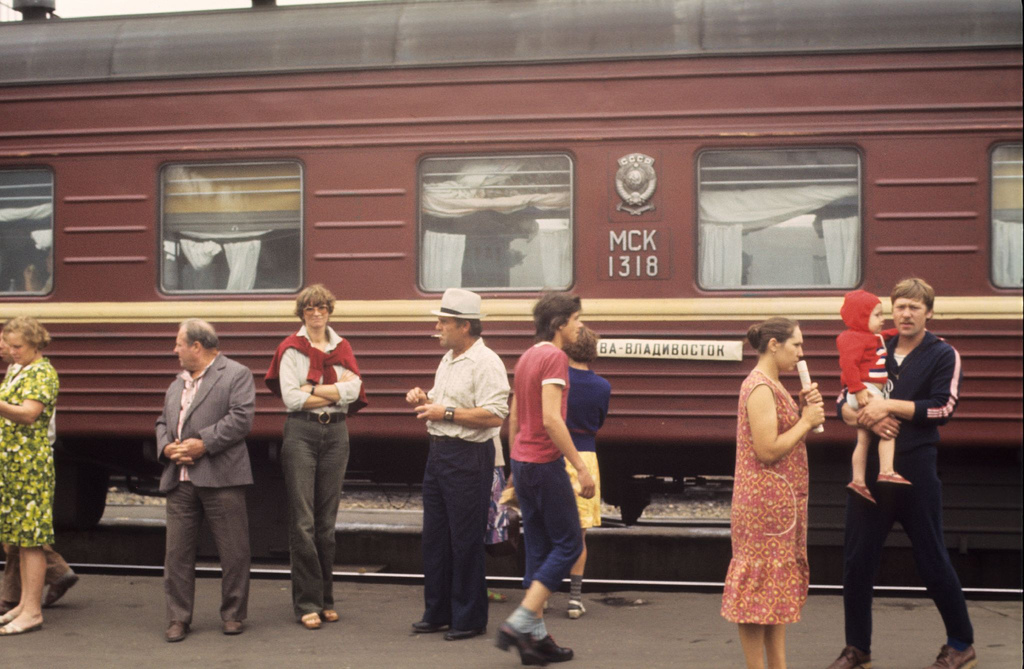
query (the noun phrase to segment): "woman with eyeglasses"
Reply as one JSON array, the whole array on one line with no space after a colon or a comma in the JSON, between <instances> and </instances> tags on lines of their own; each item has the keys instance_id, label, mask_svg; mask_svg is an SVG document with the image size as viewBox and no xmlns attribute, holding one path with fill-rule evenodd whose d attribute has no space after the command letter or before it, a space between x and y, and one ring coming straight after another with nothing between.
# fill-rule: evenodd
<instances>
[{"instance_id":1,"label":"woman with eyeglasses","mask_svg":"<svg viewBox=\"0 0 1024 669\"><path fill-rule=\"evenodd\" d=\"M349 440L345 419L367 404L353 350L328 324L335 305L335 296L320 283L304 288L297 297L295 313L304 325L279 345L265 379L268 388L282 399L288 411L283 434L283 444L280 458L289 508L289 541L294 612L300 623L310 630L318 629L322 622L339 621L333 598L333 563L335 552L335 526L341 491L349 456Z\"/></svg>"}]
</instances>

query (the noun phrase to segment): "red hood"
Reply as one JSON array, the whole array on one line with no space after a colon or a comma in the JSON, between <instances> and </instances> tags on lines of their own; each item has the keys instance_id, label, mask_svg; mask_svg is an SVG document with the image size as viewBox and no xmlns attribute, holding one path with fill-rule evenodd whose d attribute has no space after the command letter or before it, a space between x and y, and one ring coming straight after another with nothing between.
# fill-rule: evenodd
<instances>
[{"instance_id":1,"label":"red hood","mask_svg":"<svg viewBox=\"0 0 1024 669\"><path fill-rule=\"evenodd\" d=\"M864 290L854 290L845 295L844 302L840 312L844 322L849 328L857 331L871 333L868 327L868 321L872 311L881 302L878 297Z\"/></svg>"}]
</instances>

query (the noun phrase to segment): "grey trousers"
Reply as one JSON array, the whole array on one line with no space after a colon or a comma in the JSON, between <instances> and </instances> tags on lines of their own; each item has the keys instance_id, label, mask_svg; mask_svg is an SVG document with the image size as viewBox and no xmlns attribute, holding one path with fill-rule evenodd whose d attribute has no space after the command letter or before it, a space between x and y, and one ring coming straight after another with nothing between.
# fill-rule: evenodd
<instances>
[{"instance_id":1,"label":"grey trousers","mask_svg":"<svg viewBox=\"0 0 1024 669\"><path fill-rule=\"evenodd\" d=\"M333 587L333 568L335 556L335 530L342 486L349 458L349 441L346 423L342 421L326 425L290 416L285 423L281 461L289 507L289 543L294 614L299 618L307 614L334 608Z\"/></svg>"},{"instance_id":2,"label":"grey trousers","mask_svg":"<svg viewBox=\"0 0 1024 669\"><path fill-rule=\"evenodd\" d=\"M168 620L191 624L193 614L196 553L199 533L204 515L208 521L217 547L222 569L222 601L220 612L223 621L243 621L247 616L250 563L251 555L245 493L244 486L218 488L198 487L189 482L181 482L168 494L166 509L167 521L164 583Z\"/></svg>"}]
</instances>

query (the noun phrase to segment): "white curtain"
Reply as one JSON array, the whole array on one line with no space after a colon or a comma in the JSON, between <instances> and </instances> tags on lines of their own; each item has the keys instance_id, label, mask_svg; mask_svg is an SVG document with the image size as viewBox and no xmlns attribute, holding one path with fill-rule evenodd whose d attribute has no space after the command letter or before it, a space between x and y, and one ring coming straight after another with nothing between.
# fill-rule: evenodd
<instances>
[{"instance_id":1,"label":"white curtain","mask_svg":"<svg viewBox=\"0 0 1024 669\"><path fill-rule=\"evenodd\" d=\"M465 235L457 234L440 233L427 230L424 234L421 256L421 275L424 288L428 290L444 290L451 287L462 287L462 267L466 243Z\"/></svg>"},{"instance_id":2,"label":"white curtain","mask_svg":"<svg viewBox=\"0 0 1024 669\"><path fill-rule=\"evenodd\" d=\"M226 287L227 291L251 291L255 284L257 271L257 266L261 248L261 240L249 240L247 241L225 243L223 247L229 269L229 275Z\"/></svg>"},{"instance_id":3,"label":"white curtain","mask_svg":"<svg viewBox=\"0 0 1024 669\"><path fill-rule=\"evenodd\" d=\"M572 197L567 188L550 193L545 189L522 194L499 195L502 191L497 188L508 185L511 181L510 177L523 168L523 161L506 161L498 163L485 163L473 161L454 179L442 182L423 184L421 201L423 213L442 218L455 218L483 211L494 211L505 214L513 213L531 207L543 210L569 209ZM531 186L523 185L522 190L530 190Z\"/></svg>"},{"instance_id":4,"label":"white curtain","mask_svg":"<svg viewBox=\"0 0 1024 669\"><path fill-rule=\"evenodd\" d=\"M714 190L702 191L699 197L701 282L703 286L723 288L740 286L742 282L742 233L756 231L813 212L844 198L856 197L857 191L855 186L810 185L793 188L757 188L742 190Z\"/></svg>"},{"instance_id":5,"label":"white curtain","mask_svg":"<svg viewBox=\"0 0 1024 669\"><path fill-rule=\"evenodd\" d=\"M1011 222L993 219L992 223L993 245L993 281L997 286L1006 287L1021 287L1024 283L1024 268L1024 225L1020 222Z\"/></svg>"},{"instance_id":6,"label":"white curtain","mask_svg":"<svg viewBox=\"0 0 1024 669\"><path fill-rule=\"evenodd\" d=\"M738 225L706 225L701 225L700 246L700 267L701 285L705 287L717 287L724 288L742 286L742 227Z\"/></svg>"},{"instance_id":7,"label":"white curtain","mask_svg":"<svg viewBox=\"0 0 1024 669\"><path fill-rule=\"evenodd\" d=\"M829 279L829 285L837 287L851 287L856 284L858 271L860 265L859 250L859 218L855 216L843 218L822 220L823 235Z\"/></svg>"},{"instance_id":8,"label":"white curtain","mask_svg":"<svg viewBox=\"0 0 1024 669\"><path fill-rule=\"evenodd\" d=\"M541 247L544 288L555 289L564 289L571 283L571 265L572 261L570 232L568 228L568 219L547 226L545 221L541 223L538 242Z\"/></svg>"},{"instance_id":9,"label":"white curtain","mask_svg":"<svg viewBox=\"0 0 1024 669\"><path fill-rule=\"evenodd\" d=\"M0 223L11 222L21 220L42 220L51 216L52 212L52 204L48 203L31 207L13 208L0 208Z\"/></svg>"},{"instance_id":10,"label":"white curtain","mask_svg":"<svg viewBox=\"0 0 1024 669\"><path fill-rule=\"evenodd\" d=\"M46 229L34 230L29 233L37 250L43 251L52 247L53 239L53 230L48 228Z\"/></svg>"},{"instance_id":11,"label":"white curtain","mask_svg":"<svg viewBox=\"0 0 1024 669\"><path fill-rule=\"evenodd\" d=\"M744 190L702 190L699 197L700 224L740 225L749 230L756 230L816 211L829 204L848 197L856 197L857 191L855 186L834 186L811 185L795 188L760 188Z\"/></svg>"},{"instance_id":12,"label":"white curtain","mask_svg":"<svg viewBox=\"0 0 1024 669\"><path fill-rule=\"evenodd\" d=\"M212 262L215 256L219 254L222 250L221 246L215 242L211 241L198 241L182 238L180 244L183 253L190 264L194 269L199 270L208 267Z\"/></svg>"}]
</instances>

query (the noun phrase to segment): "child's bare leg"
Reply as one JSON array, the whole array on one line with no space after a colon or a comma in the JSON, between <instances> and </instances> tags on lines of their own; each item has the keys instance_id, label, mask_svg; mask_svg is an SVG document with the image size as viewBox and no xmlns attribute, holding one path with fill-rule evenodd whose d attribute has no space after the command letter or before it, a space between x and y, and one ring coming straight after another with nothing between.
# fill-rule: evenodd
<instances>
[{"instance_id":1,"label":"child's bare leg","mask_svg":"<svg viewBox=\"0 0 1024 669\"><path fill-rule=\"evenodd\" d=\"M867 456L870 440L870 431L863 429L857 429L857 443L852 458L852 469L853 471L852 482L862 486L865 485ZM890 450L890 468L892 464L892 453Z\"/></svg>"},{"instance_id":2,"label":"child's bare leg","mask_svg":"<svg viewBox=\"0 0 1024 669\"><path fill-rule=\"evenodd\" d=\"M878 444L879 456L879 470L880 474L890 475L894 473L894 455L895 443L893 439L881 439Z\"/></svg>"}]
</instances>

